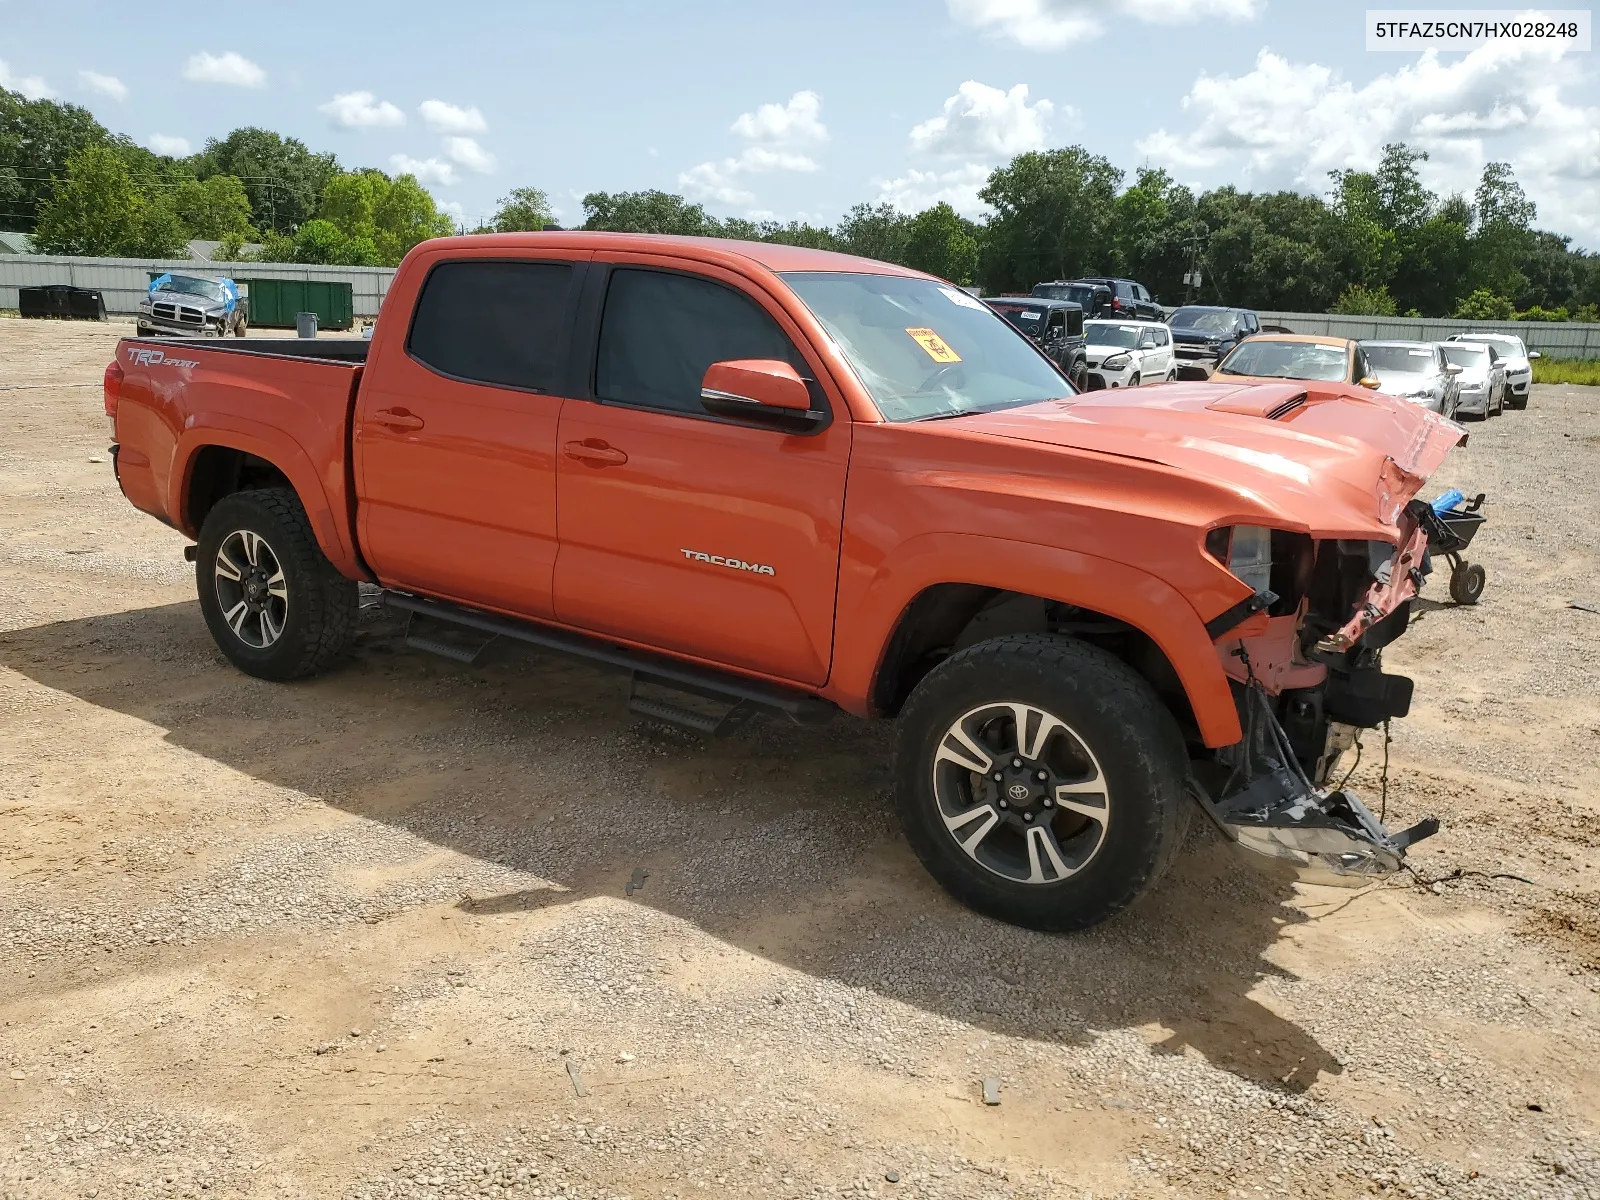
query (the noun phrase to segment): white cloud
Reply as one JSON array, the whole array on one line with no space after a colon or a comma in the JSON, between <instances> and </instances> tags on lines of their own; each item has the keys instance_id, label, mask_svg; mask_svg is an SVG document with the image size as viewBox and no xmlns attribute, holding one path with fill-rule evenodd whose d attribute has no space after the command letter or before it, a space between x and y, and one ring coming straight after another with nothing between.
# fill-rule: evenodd
<instances>
[{"instance_id":1,"label":"white cloud","mask_svg":"<svg viewBox=\"0 0 1600 1200\"><path fill-rule=\"evenodd\" d=\"M731 126L733 132L751 143L773 145L818 144L828 141L828 131L819 118L821 101L816 92L806 90L795 93L785 105L770 103L759 106L755 111L741 114Z\"/></svg>"},{"instance_id":2,"label":"white cloud","mask_svg":"<svg viewBox=\"0 0 1600 1200\"><path fill-rule=\"evenodd\" d=\"M124 101L128 95L128 87L117 77L85 69L79 71L80 82L89 89L119 101Z\"/></svg>"},{"instance_id":3,"label":"white cloud","mask_svg":"<svg viewBox=\"0 0 1600 1200\"><path fill-rule=\"evenodd\" d=\"M148 147L157 154L175 157L184 157L189 155L192 151L191 143L182 136L153 133L148 140Z\"/></svg>"},{"instance_id":4,"label":"white cloud","mask_svg":"<svg viewBox=\"0 0 1600 1200\"><path fill-rule=\"evenodd\" d=\"M465 223L465 212L464 205L458 201L447 201L435 204L438 210L449 215L459 224Z\"/></svg>"},{"instance_id":5,"label":"white cloud","mask_svg":"<svg viewBox=\"0 0 1600 1200\"><path fill-rule=\"evenodd\" d=\"M877 181L879 203L887 202L903 212L916 213L942 201L966 216L975 217L989 211L976 194L989 178L990 168L980 163L969 163L947 171L928 171L910 170L903 176L886 181Z\"/></svg>"},{"instance_id":6,"label":"white cloud","mask_svg":"<svg viewBox=\"0 0 1600 1200\"><path fill-rule=\"evenodd\" d=\"M421 183L451 186L458 182L459 174L453 165L432 157L420 160L401 154L396 154L390 157L390 164L397 175L411 174Z\"/></svg>"},{"instance_id":7,"label":"white cloud","mask_svg":"<svg viewBox=\"0 0 1600 1200\"><path fill-rule=\"evenodd\" d=\"M388 101L380 101L368 90L336 94L330 101L319 106L317 110L327 116L332 124L340 128L351 129L404 126L406 119L404 113L396 106Z\"/></svg>"},{"instance_id":8,"label":"white cloud","mask_svg":"<svg viewBox=\"0 0 1600 1200\"><path fill-rule=\"evenodd\" d=\"M952 19L991 36L1006 38L1032 50L1058 50L1073 44L1091 40L1104 33L1103 17L1109 12L1124 14L1146 23L1179 24L1206 18L1246 20L1260 13L1266 0L1122 0L1113 7L1098 0L946 0Z\"/></svg>"},{"instance_id":9,"label":"white cloud","mask_svg":"<svg viewBox=\"0 0 1600 1200\"><path fill-rule=\"evenodd\" d=\"M1054 110L1050 101L1041 99L1030 106L1028 85L1017 84L1008 92L971 80L962 83L956 93L945 101L942 114L916 125L910 132L911 148L922 153L972 160L1001 161L1024 152L1042 149L1046 143L1046 129Z\"/></svg>"},{"instance_id":10,"label":"white cloud","mask_svg":"<svg viewBox=\"0 0 1600 1200\"><path fill-rule=\"evenodd\" d=\"M1510 161L1519 181L1539 206L1540 225L1585 237L1591 247L1600 242L1600 106L1566 101L1562 92L1582 94L1593 85L1578 63L1554 48L1509 40L1488 43L1446 63L1432 52L1358 87L1319 63L1295 63L1263 48L1252 70L1238 77L1199 75L1182 105L1195 119L1193 127L1173 133L1163 127L1135 144L1141 154L1179 170L1225 172L1263 186L1291 183L1323 191L1330 169L1371 169L1386 142L1403 141L1430 152L1423 179L1435 190L1472 192L1486 159Z\"/></svg>"},{"instance_id":11,"label":"white cloud","mask_svg":"<svg viewBox=\"0 0 1600 1200\"><path fill-rule=\"evenodd\" d=\"M703 162L679 174L678 183L691 198L729 205L752 205L755 194L737 182L740 176L778 171L813 172L820 169L816 161L800 149L826 142L829 135L820 119L821 97L810 91L796 92L785 104L765 104L753 111L739 115L730 129L748 143L737 156Z\"/></svg>"},{"instance_id":12,"label":"white cloud","mask_svg":"<svg viewBox=\"0 0 1600 1200\"><path fill-rule=\"evenodd\" d=\"M260 88L266 85L267 73L257 64L235 52L229 51L216 55L202 51L188 58L183 71L183 78L191 82L217 84L249 88Z\"/></svg>"},{"instance_id":13,"label":"white cloud","mask_svg":"<svg viewBox=\"0 0 1600 1200\"><path fill-rule=\"evenodd\" d=\"M5 59L0 59L0 87L20 93L29 100L37 100L53 98L56 94L40 76L14 76Z\"/></svg>"},{"instance_id":14,"label":"white cloud","mask_svg":"<svg viewBox=\"0 0 1600 1200\"><path fill-rule=\"evenodd\" d=\"M492 173L496 168L496 159L492 154L482 148L475 139L468 137L452 136L443 139L443 147L447 155L455 162L474 172L484 174Z\"/></svg>"},{"instance_id":15,"label":"white cloud","mask_svg":"<svg viewBox=\"0 0 1600 1200\"><path fill-rule=\"evenodd\" d=\"M488 126L480 110L475 107L459 107L437 99L428 99L419 106L418 111L426 127L435 132L446 134L471 134L484 132Z\"/></svg>"}]
</instances>

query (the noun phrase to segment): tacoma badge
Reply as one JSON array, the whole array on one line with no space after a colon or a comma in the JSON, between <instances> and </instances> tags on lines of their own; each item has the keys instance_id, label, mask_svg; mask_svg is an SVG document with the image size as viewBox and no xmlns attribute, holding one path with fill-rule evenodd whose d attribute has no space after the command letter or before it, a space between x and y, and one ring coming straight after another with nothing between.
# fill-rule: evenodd
<instances>
[{"instance_id":1,"label":"tacoma badge","mask_svg":"<svg viewBox=\"0 0 1600 1200\"><path fill-rule=\"evenodd\" d=\"M749 562L736 558L709 554L684 548L680 551L688 560L722 566L761 575L775 576L773 566Z\"/></svg>"}]
</instances>

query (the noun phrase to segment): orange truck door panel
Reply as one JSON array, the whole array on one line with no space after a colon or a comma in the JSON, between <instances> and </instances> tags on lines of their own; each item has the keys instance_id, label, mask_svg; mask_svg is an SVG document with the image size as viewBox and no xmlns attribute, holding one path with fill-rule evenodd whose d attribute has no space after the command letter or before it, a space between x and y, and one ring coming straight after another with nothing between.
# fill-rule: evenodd
<instances>
[{"instance_id":1,"label":"orange truck door panel","mask_svg":"<svg viewBox=\"0 0 1600 1200\"><path fill-rule=\"evenodd\" d=\"M555 611L559 621L801 683L821 685L828 675L850 424L839 412L820 433L803 435L712 418L699 403L701 378L712 361L783 358L812 381L816 373L772 314L727 278L704 266L700 276L623 265L611 274L601 318L593 379L595 401L569 401L561 414L557 467L561 547L555 570ZM811 383L814 407L828 404L820 385Z\"/></svg>"},{"instance_id":2,"label":"orange truck door panel","mask_svg":"<svg viewBox=\"0 0 1600 1200\"><path fill-rule=\"evenodd\" d=\"M359 537L368 563L383 584L531 616L552 616L551 580L556 554L556 440L566 378L574 302L585 255L507 261L455 251L431 264L404 345L376 358L360 388L352 437L355 466L360 484Z\"/></svg>"}]
</instances>

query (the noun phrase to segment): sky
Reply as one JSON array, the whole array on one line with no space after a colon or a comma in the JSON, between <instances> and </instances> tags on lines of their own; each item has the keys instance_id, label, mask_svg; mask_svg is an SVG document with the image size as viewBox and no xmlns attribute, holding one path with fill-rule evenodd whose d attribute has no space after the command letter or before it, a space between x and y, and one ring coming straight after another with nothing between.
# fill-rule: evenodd
<instances>
[{"instance_id":1,"label":"sky","mask_svg":"<svg viewBox=\"0 0 1600 1200\"><path fill-rule=\"evenodd\" d=\"M225 7L199 20L119 2L0 0L0 86L86 105L108 127L160 152L182 154L240 125L261 125L338 155L341 164L413 172L457 218L474 225L514 186L544 189L564 223L581 222L584 193L654 188L683 193L718 215L834 223L853 203L887 201L912 212L940 199L975 217L985 211L976 194L988 172L1019 152L1080 144L1128 172L1159 165L1187 185L1326 192L1328 170L1373 167L1385 142L1405 141L1428 152L1422 178L1435 192L1472 191L1485 160L1507 160L1538 209L1537 224L1600 251L1600 69L1593 54L1504 41L1457 53L1374 53L1365 48L1364 4L1273 0L813 0L793 6L710 0L674 5L618 0L602 5L530 3L310 5L289 0L229 16Z\"/></svg>"}]
</instances>

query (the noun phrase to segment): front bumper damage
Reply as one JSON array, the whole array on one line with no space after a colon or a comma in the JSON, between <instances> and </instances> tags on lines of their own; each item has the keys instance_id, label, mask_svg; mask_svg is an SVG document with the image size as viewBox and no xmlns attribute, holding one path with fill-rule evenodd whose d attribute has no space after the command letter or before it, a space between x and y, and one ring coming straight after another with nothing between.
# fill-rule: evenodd
<instances>
[{"instance_id":1,"label":"front bumper damage","mask_svg":"<svg viewBox=\"0 0 1600 1200\"><path fill-rule=\"evenodd\" d=\"M1301 766L1263 688L1252 683L1245 691L1246 737L1224 754L1224 764L1233 768L1214 797L1197 777L1190 782L1196 798L1227 838L1247 850L1295 865L1303 882L1358 886L1388 877L1404 868L1404 853L1412 845L1439 831L1439 822L1432 817L1392 834L1355 793L1342 789L1324 790L1314 786Z\"/></svg>"}]
</instances>

